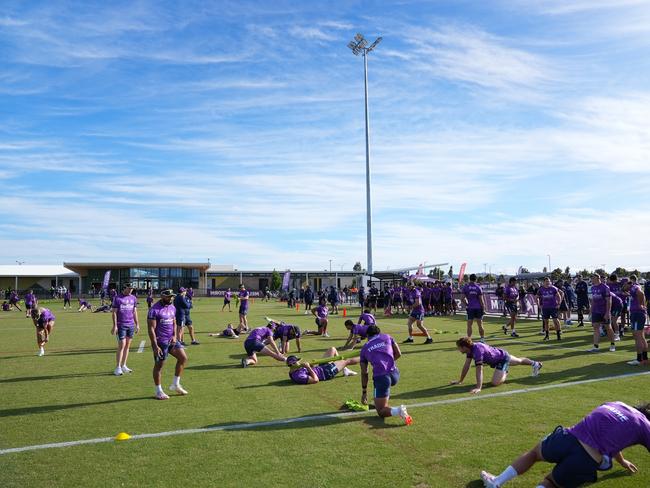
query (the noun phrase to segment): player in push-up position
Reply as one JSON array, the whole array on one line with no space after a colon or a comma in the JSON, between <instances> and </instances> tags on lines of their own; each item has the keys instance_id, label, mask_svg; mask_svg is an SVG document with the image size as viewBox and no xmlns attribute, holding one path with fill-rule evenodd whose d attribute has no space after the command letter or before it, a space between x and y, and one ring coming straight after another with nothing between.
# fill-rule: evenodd
<instances>
[{"instance_id":1,"label":"player in push-up position","mask_svg":"<svg viewBox=\"0 0 650 488\"><path fill-rule=\"evenodd\" d=\"M253 329L245 340L244 345L247 354L247 358L242 358L241 365L244 368L258 363L257 353L271 357L282 362L286 361L286 356L281 353L273 339L273 334L276 327L275 322L270 321L266 326Z\"/></svg>"},{"instance_id":2,"label":"player in push-up position","mask_svg":"<svg viewBox=\"0 0 650 488\"><path fill-rule=\"evenodd\" d=\"M597 407L577 424L567 429L559 426L532 449L519 457L498 476L482 470L480 476L487 488L498 488L504 486L507 482L529 470L537 461L544 461L555 464L554 468L542 481L537 484L537 488L568 488L581 486L585 483L597 482L597 471L611 470L613 458L630 473L637 473L637 467L623 457L622 451L628 447L639 444L650 450L650 404L632 407L622 402L610 402Z\"/></svg>"},{"instance_id":3,"label":"player in push-up position","mask_svg":"<svg viewBox=\"0 0 650 488\"><path fill-rule=\"evenodd\" d=\"M481 392L483 381L483 365L485 364L495 369L491 382L493 386L499 386L505 382L510 365L528 365L532 366L532 375L537 376L542 367L542 363L528 358L519 358L511 355L505 350L487 345L483 343L474 343L470 337L464 337L456 340L456 345L460 353L466 355L466 360L459 381L451 381L451 385L462 384L471 366L471 362L474 361L476 368L476 387L471 390L472 395Z\"/></svg>"},{"instance_id":4,"label":"player in push-up position","mask_svg":"<svg viewBox=\"0 0 650 488\"><path fill-rule=\"evenodd\" d=\"M341 370L345 376L353 376L358 374L347 367L351 365L359 364L360 360L359 357L355 357L344 359L338 359L326 362L322 364L312 365L308 362L301 361L297 356L288 356L285 364L290 367L289 377L294 383L301 384L312 384L333 379ZM340 357L335 347L330 347L322 358L333 358Z\"/></svg>"}]
</instances>

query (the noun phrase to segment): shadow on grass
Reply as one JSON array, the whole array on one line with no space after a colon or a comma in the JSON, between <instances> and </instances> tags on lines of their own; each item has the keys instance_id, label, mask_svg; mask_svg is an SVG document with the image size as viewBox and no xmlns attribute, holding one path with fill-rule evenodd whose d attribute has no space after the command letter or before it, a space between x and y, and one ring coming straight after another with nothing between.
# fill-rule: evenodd
<instances>
[{"instance_id":1,"label":"shadow on grass","mask_svg":"<svg viewBox=\"0 0 650 488\"><path fill-rule=\"evenodd\" d=\"M197 370L201 371L212 370L235 369L243 369L240 362L229 364L213 364L197 365L193 365L185 367L186 370ZM246 369L273 368L279 366L270 364L268 365L260 365L250 366ZM241 359L241 356L238 357Z\"/></svg>"},{"instance_id":2,"label":"shadow on grass","mask_svg":"<svg viewBox=\"0 0 650 488\"><path fill-rule=\"evenodd\" d=\"M0 384L4 383L27 382L45 380L65 379L76 378L95 377L106 376L113 376L112 372L98 372L94 373L76 373L57 375L32 376L24 377L19 377L4 379L0 379Z\"/></svg>"},{"instance_id":3,"label":"shadow on grass","mask_svg":"<svg viewBox=\"0 0 650 488\"><path fill-rule=\"evenodd\" d=\"M46 413L91 406L103 405L134 401L150 399L154 399L154 396L145 396L143 397L138 397L92 402L76 403L56 405L49 405L30 407L25 407L0 410L0 418L4 417L19 416Z\"/></svg>"},{"instance_id":4,"label":"shadow on grass","mask_svg":"<svg viewBox=\"0 0 650 488\"><path fill-rule=\"evenodd\" d=\"M251 389L268 387L272 386L281 387L290 386L294 386L290 379L286 379L278 380L262 384L255 384L253 385L239 386L234 389Z\"/></svg>"},{"instance_id":5,"label":"shadow on grass","mask_svg":"<svg viewBox=\"0 0 650 488\"><path fill-rule=\"evenodd\" d=\"M484 482L483 484L482 480L478 479L479 480L475 480L471 481L465 485L465 488L483 488L484 486Z\"/></svg>"}]
</instances>

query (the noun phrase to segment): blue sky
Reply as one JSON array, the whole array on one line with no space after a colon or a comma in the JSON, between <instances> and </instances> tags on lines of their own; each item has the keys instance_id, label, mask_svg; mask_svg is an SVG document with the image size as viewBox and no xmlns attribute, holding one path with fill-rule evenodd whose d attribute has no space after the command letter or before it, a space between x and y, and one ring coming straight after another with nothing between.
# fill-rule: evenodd
<instances>
[{"instance_id":1,"label":"blue sky","mask_svg":"<svg viewBox=\"0 0 650 488\"><path fill-rule=\"evenodd\" d=\"M468 263L471 270L515 271L519 265L540 271L551 254L552 267L650 267L646 243L650 235L650 215L644 207L650 176L650 0L583 0L407 1L393 2L251 2L243 1L3 2L0 13L0 241L4 262L42 263L84 260L206 260L248 268L326 269L346 269L366 258L362 61L345 47L357 31L384 40L369 57L375 270L435 262Z\"/></svg>"}]
</instances>

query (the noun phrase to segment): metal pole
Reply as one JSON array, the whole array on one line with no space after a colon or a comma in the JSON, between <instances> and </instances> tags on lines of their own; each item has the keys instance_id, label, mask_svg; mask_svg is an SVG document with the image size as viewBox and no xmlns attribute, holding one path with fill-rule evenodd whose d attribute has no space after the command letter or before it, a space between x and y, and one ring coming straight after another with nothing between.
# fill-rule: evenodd
<instances>
[{"instance_id":1,"label":"metal pole","mask_svg":"<svg viewBox=\"0 0 650 488\"><path fill-rule=\"evenodd\" d=\"M548 271L550 274L551 270L551 255L549 254L547 255L548 259Z\"/></svg>"},{"instance_id":2,"label":"metal pole","mask_svg":"<svg viewBox=\"0 0 650 488\"><path fill-rule=\"evenodd\" d=\"M363 56L364 60L364 77L365 99L365 126L366 148L366 195L367 217L367 274L371 276L373 272L372 245L372 231L371 196L370 168L369 145L369 120L368 97L367 59L367 51L364 50Z\"/></svg>"}]
</instances>

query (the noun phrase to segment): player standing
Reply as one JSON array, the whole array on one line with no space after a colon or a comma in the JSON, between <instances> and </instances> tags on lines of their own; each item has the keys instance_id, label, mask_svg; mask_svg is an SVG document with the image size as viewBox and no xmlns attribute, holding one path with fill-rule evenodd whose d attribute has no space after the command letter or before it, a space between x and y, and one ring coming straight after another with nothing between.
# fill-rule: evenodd
<instances>
[{"instance_id":1,"label":"player standing","mask_svg":"<svg viewBox=\"0 0 650 488\"><path fill-rule=\"evenodd\" d=\"M463 300L466 306L467 316L467 336L472 337L472 330L473 322L476 321L479 331L481 343L485 340L485 333L483 325L483 317L485 308L485 302L481 287L476 282L477 278L475 274L471 274L469 278L470 282L462 287Z\"/></svg>"},{"instance_id":2,"label":"player standing","mask_svg":"<svg viewBox=\"0 0 650 488\"><path fill-rule=\"evenodd\" d=\"M125 373L131 373L132 371L127 365L129 350L133 335L139 333L139 323L137 311L137 298L132 294L133 288L130 283L125 283L122 287L122 293L114 298L112 305L112 316L113 326L111 332L112 335L116 335L118 342L116 356L116 367L114 371L114 375L119 376Z\"/></svg>"}]
</instances>

